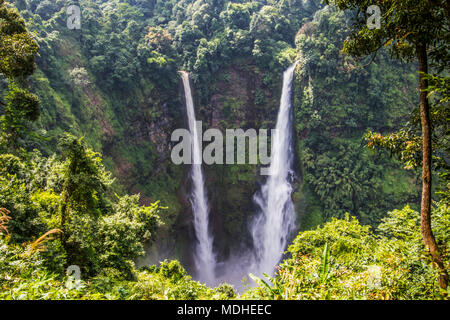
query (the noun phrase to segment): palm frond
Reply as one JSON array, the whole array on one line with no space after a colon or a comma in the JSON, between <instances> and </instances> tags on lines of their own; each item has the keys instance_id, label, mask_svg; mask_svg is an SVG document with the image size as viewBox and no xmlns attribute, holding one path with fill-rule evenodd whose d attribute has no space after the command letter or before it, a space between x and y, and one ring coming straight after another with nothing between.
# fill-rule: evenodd
<instances>
[{"instance_id":1,"label":"palm frond","mask_svg":"<svg viewBox=\"0 0 450 320\"><path fill-rule=\"evenodd\" d=\"M321 282L324 283L325 283L328 277L330 268L330 249L328 243L328 241L325 245L321 259L321 263L319 271L320 273Z\"/></svg>"},{"instance_id":2,"label":"palm frond","mask_svg":"<svg viewBox=\"0 0 450 320\"><path fill-rule=\"evenodd\" d=\"M52 240L54 239L50 237L51 235L63 233L63 231L59 229L52 229L44 234L33 242L28 245L27 249L24 253L25 256L30 256L34 253L38 251L43 251L46 249L45 248L44 244L48 241Z\"/></svg>"}]
</instances>

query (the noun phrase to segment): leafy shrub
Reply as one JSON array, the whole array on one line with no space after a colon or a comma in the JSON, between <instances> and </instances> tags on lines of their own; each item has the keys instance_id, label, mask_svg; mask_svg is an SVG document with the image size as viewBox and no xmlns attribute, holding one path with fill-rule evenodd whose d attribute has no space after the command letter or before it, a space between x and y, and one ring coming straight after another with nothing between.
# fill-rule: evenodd
<instances>
[{"instance_id":1,"label":"leafy shrub","mask_svg":"<svg viewBox=\"0 0 450 320\"><path fill-rule=\"evenodd\" d=\"M408 206L403 209L390 212L382 221L376 233L371 232L367 226L361 226L357 220L348 216L343 220L334 219L323 226L311 231L301 232L289 248L292 257L282 262L275 277L266 276L268 281L255 277L258 286L244 293L244 298L271 299L431 299L442 298L437 282L438 270L434 268L423 246L420 233L419 214ZM439 203L434 208L433 215L436 237L448 248L449 212L447 204ZM448 254L445 251L446 266L449 267Z\"/></svg>"}]
</instances>

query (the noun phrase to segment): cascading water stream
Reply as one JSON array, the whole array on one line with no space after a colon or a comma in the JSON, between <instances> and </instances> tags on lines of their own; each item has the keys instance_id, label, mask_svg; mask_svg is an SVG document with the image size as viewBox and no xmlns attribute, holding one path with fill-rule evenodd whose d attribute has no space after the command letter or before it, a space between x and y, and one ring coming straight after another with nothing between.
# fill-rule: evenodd
<instances>
[{"instance_id":1,"label":"cascading water stream","mask_svg":"<svg viewBox=\"0 0 450 320\"><path fill-rule=\"evenodd\" d=\"M269 170L270 174L259 192L255 194L254 201L260 209L259 213L256 217L251 226L251 232L253 239L255 251L255 262L252 269L259 274L265 273L272 274L276 265L280 262L283 253L286 248L289 235L295 227L295 214L294 205L291 198L293 190L292 186L290 182L293 175L293 158L294 154L292 128L292 97L294 73L297 61L284 72L282 94L275 132L272 143L272 147L271 162Z\"/></svg>"},{"instance_id":2,"label":"cascading water stream","mask_svg":"<svg viewBox=\"0 0 450 320\"><path fill-rule=\"evenodd\" d=\"M203 174L201 165L202 161L202 153L195 114L189 76L188 72L180 71L184 88L189 128L191 139L191 156L192 162L190 176L192 183L192 188L190 197L190 201L194 217L194 227L197 240L195 254L195 264L198 276L200 280L210 284L214 283L215 278L214 273L216 263L213 251L213 240L208 228L209 224L209 211L207 198L205 190Z\"/></svg>"}]
</instances>

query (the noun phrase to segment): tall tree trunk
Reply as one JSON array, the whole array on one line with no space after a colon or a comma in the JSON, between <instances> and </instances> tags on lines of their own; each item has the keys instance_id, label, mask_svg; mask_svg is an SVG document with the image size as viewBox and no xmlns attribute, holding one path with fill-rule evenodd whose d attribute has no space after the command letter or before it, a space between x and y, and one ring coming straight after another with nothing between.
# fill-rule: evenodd
<instances>
[{"instance_id":1,"label":"tall tree trunk","mask_svg":"<svg viewBox=\"0 0 450 320\"><path fill-rule=\"evenodd\" d=\"M417 45L417 56L419 65L420 79L419 83L420 97L420 114L422 134L422 149L423 153L422 174L422 187L421 210L421 232L426 249L430 252L433 261L439 269L439 286L443 289L447 289L448 283L448 275L442 260L439 249L432 231L431 224L431 197L432 175L431 167L432 161L431 127L430 118L430 108L426 90L428 86L428 82L423 75L428 73L428 65L426 45Z\"/></svg>"}]
</instances>

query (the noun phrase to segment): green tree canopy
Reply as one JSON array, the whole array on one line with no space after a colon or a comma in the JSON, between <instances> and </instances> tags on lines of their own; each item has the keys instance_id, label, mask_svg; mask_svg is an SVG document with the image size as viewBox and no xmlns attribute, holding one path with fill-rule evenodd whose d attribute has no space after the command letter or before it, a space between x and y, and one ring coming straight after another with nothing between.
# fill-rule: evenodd
<instances>
[{"instance_id":1,"label":"green tree canopy","mask_svg":"<svg viewBox=\"0 0 450 320\"><path fill-rule=\"evenodd\" d=\"M22 137L27 130L27 122L34 121L39 117L39 100L37 96L24 89L24 79L35 71L35 56L38 50L38 45L26 28L25 23L16 9L7 6L4 0L0 0L0 74L7 79L9 88L6 93L6 97L0 96L0 125L1 131L0 146L17 148L17 140Z\"/></svg>"}]
</instances>

